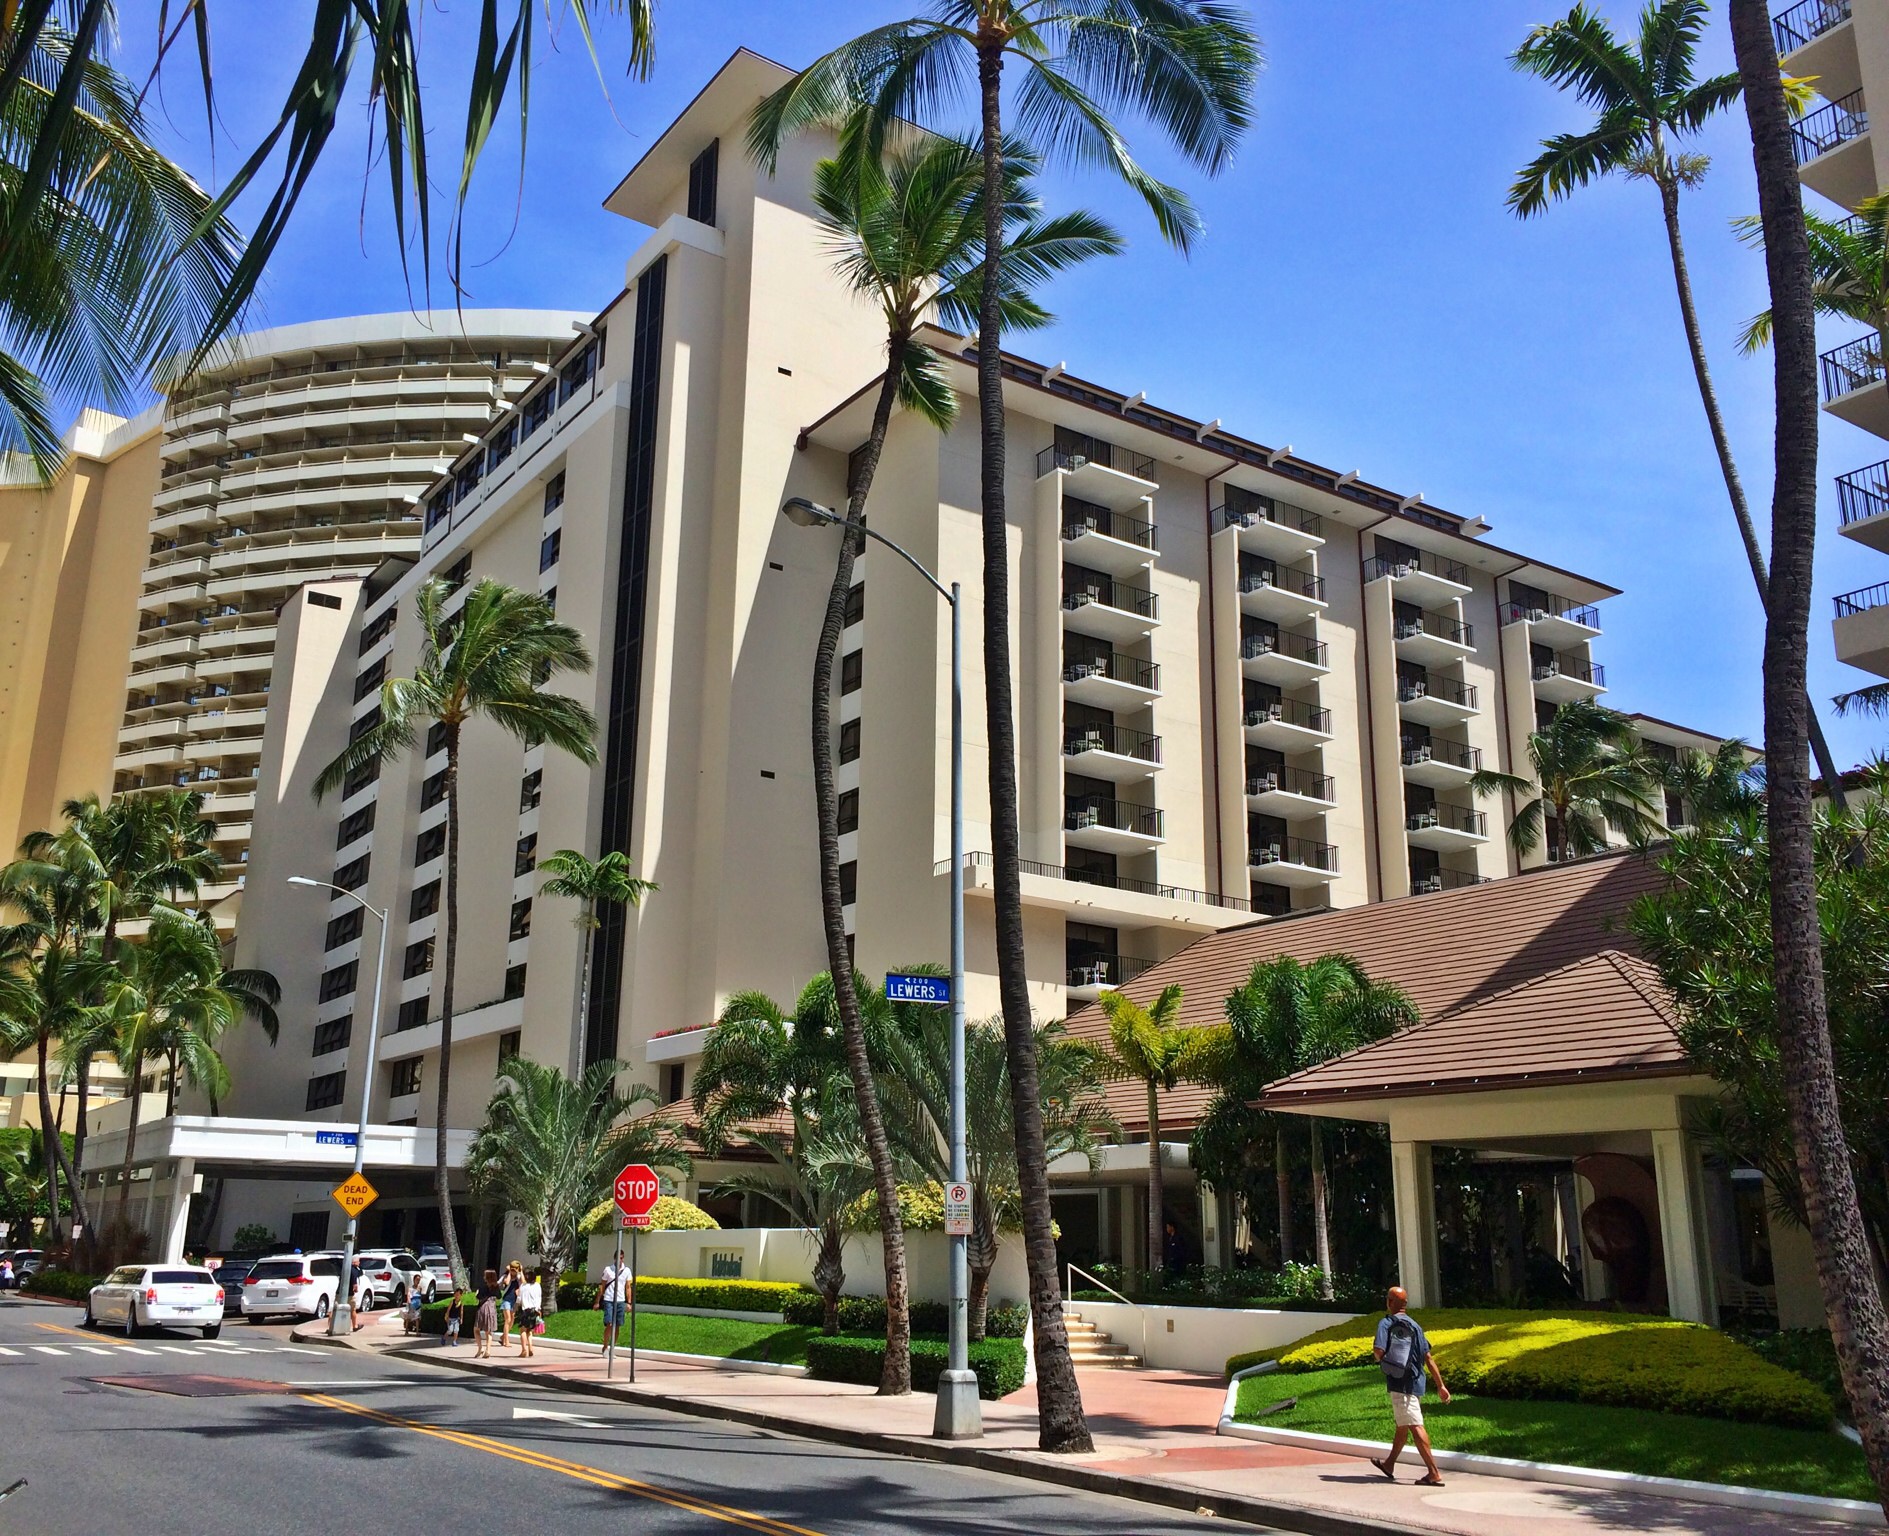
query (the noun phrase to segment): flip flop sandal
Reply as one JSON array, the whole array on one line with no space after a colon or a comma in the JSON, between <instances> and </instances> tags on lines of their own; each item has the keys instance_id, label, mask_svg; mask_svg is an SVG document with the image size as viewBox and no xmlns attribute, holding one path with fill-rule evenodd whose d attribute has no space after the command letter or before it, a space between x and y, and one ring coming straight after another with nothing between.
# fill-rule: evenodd
<instances>
[{"instance_id":1,"label":"flip flop sandal","mask_svg":"<svg viewBox=\"0 0 1889 1536\"><path fill-rule=\"evenodd\" d=\"M1417 1486L1440 1487L1446 1486L1444 1480L1439 1477L1426 1476L1417 1481Z\"/></svg>"},{"instance_id":2,"label":"flip flop sandal","mask_svg":"<svg viewBox=\"0 0 1889 1536\"><path fill-rule=\"evenodd\" d=\"M1392 1465L1386 1460L1371 1458L1371 1464L1389 1480L1396 1482L1395 1474Z\"/></svg>"}]
</instances>

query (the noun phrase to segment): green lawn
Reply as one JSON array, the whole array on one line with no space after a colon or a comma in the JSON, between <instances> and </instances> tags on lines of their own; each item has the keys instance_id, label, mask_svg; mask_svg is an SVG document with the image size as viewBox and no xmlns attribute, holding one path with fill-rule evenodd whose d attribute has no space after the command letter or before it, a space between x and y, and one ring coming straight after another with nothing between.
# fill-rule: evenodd
<instances>
[{"instance_id":1,"label":"green lawn","mask_svg":"<svg viewBox=\"0 0 1889 1536\"><path fill-rule=\"evenodd\" d=\"M1875 1496L1860 1447L1834 1433L1746 1424L1637 1409L1457 1395L1447 1408L1430 1392L1424 1400L1427 1427L1437 1448L1537 1461L1872 1501ZM1236 1418L1269 1426L1388 1442L1392 1429L1383 1378L1373 1367L1297 1373L1273 1372L1241 1381ZM1297 1407L1260 1418L1257 1410L1289 1396L1298 1398Z\"/></svg>"},{"instance_id":2,"label":"green lawn","mask_svg":"<svg viewBox=\"0 0 1889 1536\"><path fill-rule=\"evenodd\" d=\"M638 1347L717 1357L805 1365L807 1340L820 1332L817 1327L748 1322L741 1320L639 1312L637 1319ZM604 1336L600 1309L560 1311L546 1318L546 1336L600 1344ZM628 1348L628 1325L619 1331L619 1347Z\"/></svg>"}]
</instances>

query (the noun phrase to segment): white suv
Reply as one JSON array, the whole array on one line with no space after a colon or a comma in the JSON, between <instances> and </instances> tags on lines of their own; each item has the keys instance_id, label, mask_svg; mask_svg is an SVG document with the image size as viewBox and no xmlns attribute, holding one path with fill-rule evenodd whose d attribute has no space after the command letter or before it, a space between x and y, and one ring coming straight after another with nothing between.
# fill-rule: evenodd
<instances>
[{"instance_id":1,"label":"white suv","mask_svg":"<svg viewBox=\"0 0 1889 1536\"><path fill-rule=\"evenodd\" d=\"M257 1261L242 1283L242 1312L251 1322L275 1315L326 1317L333 1310L341 1279L341 1257L335 1254L272 1256Z\"/></svg>"},{"instance_id":2,"label":"white suv","mask_svg":"<svg viewBox=\"0 0 1889 1536\"><path fill-rule=\"evenodd\" d=\"M403 1307L411 1294L416 1292L426 1301L432 1301L439 1283L436 1276L409 1251L394 1249L379 1249L358 1251L356 1258L373 1292L375 1306L387 1303Z\"/></svg>"}]
</instances>

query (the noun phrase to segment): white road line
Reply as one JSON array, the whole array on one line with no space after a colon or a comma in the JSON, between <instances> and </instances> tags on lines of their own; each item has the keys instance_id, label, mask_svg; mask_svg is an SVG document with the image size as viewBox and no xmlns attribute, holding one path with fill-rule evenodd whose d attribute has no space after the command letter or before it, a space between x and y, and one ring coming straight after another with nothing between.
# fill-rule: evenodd
<instances>
[{"instance_id":1,"label":"white road line","mask_svg":"<svg viewBox=\"0 0 1889 1536\"><path fill-rule=\"evenodd\" d=\"M155 1350L133 1345L116 1346L119 1352L127 1352L147 1356L155 1356Z\"/></svg>"},{"instance_id":2,"label":"white road line","mask_svg":"<svg viewBox=\"0 0 1889 1536\"><path fill-rule=\"evenodd\" d=\"M193 1354L197 1351L187 1346L172 1344L158 1345L159 1350L169 1353Z\"/></svg>"},{"instance_id":3,"label":"white road line","mask_svg":"<svg viewBox=\"0 0 1889 1536\"><path fill-rule=\"evenodd\" d=\"M63 1356L68 1352L64 1349L59 1347L44 1345L28 1346L38 1352L55 1356Z\"/></svg>"},{"instance_id":4,"label":"white road line","mask_svg":"<svg viewBox=\"0 0 1889 1536\"><path fill-rule=\"evenodd\" d=\"M293 1346L279 1346L275 1351L308 1355L322 1355L324 1350Z\"/></svg>"},{"instance_id":5,"label":"white road line","mask_svg":"<svg viewBox=\"0 0 1889 1536\"><path fill-rule=\"evenodd\" d=\"M82 1344L75 1347L81 1351L92 1355L105 1356L111 1355L114 1351L112 1349L100 1346Z\"/></svg>"},{"instance_id":6,"label":"white road line","mask_svg":"<svg viewBox=\"0 0 1889 1536\"><path fill-rule=\"evenodd\" d=\"M0 1346L0 1355L7 1356L16 1356L19 1352L16 1348Z\"/></svg>"}]
</instances>

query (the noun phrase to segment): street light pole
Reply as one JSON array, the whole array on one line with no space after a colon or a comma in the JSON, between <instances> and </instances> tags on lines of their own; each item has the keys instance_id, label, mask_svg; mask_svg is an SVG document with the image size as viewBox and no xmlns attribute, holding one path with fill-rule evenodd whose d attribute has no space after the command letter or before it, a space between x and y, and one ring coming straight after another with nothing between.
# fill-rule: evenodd
<instances>
[{"instance_id":1,"label":"street light pole","mask_svg":"<svg viewBox=\"0 0 1889 1536\"><path fill-rule=\"evenodd\" d=\"M900 545L861 523L853 528L888 548L913 568L949 606L951 622L951 831L950 932L951 996L950 1080L950 1163L953 1183L968 1179L965 1090L965 996L963 707L961 633L961 587L955 581L947 589L931 571ZM977 1379L968 1364L968 1237L954 1234L948 1237L949 1273L948 1358L938 1384L933 1431L936 1438L963 1439L982 1436ZM843 515L800 496L783 503L782 514L799 526L846 526Z\"/></svg>"},{"instance_id":2,"label":"street light pole","mask_svg":"<svg viewBox=\"0 0 1889 1536\"><path fill-rule=\"evenodd\" d=\"M353 1174L363 1173L364 1149L376 1059L389 926L386 913L345 888L307 877L295 876L287 878L290 885L327 889L356 903L379 921L380 929L372 1007L368 1024L359 1118L354 1145ZM351 1280L358 1233L358 1217L349 1217L340 1282L330 1316L329 1335L352 1333L354 1304ZM347 1319L345 1329L342 1324L344 1311Z\"/></svg>"}]
</instances>

